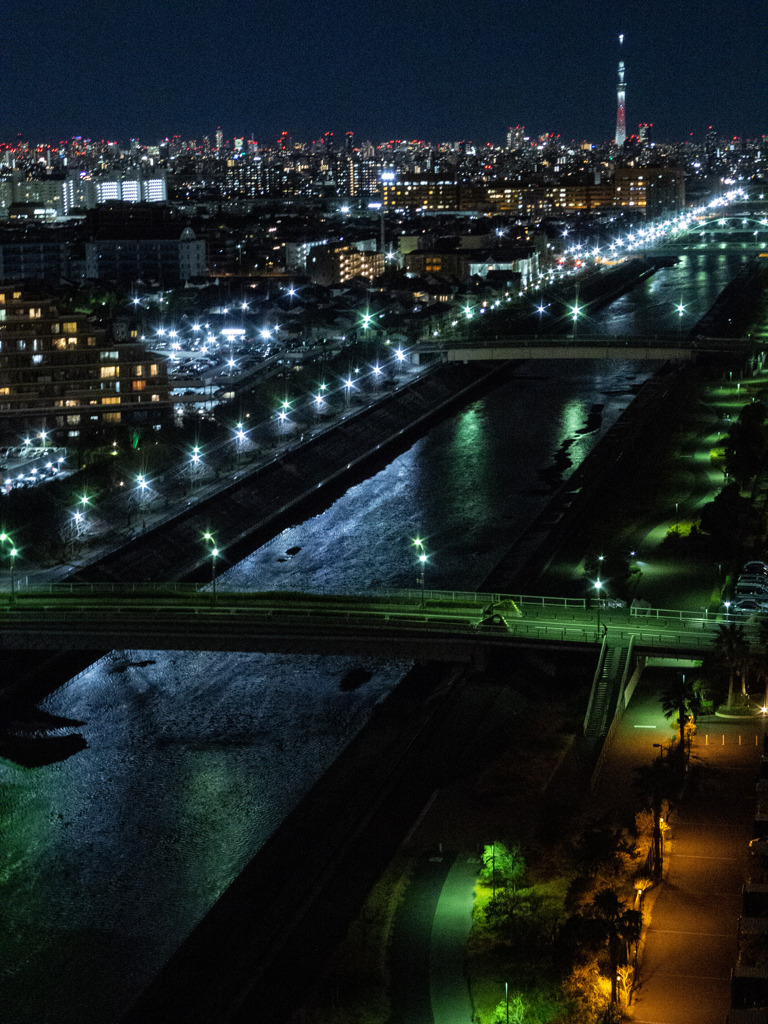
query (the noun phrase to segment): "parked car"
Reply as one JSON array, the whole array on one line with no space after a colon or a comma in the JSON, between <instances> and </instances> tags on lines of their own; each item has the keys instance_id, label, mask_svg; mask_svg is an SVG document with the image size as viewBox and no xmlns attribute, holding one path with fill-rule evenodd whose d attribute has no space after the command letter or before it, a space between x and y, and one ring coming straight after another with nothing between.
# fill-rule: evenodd
<instances>
[{"instance_id":1,"label":"parked car","mask_svg":"<svg viewBox=\"0 0 768 1024\"><path fill-rule=\"evenodd\" d=\"M736 586L734 595L737 599L740 596L754 596L765 595L768 601L768 588L767 588L759 584L747 583L745 584L739 584Z\"/></svg>"},{"instance_id":2,"label":"parked car","mask_svg":"<svg viewBox=\"0 0 768 1024\"><path fill-rule=\"evenodd\" d=\"M745 574L738 577L737 585L743 585L754 584L766 587L768 587L768 577L757 575Z\"/></svg>"},{"instance_id":3,"label":"parked car","mask_svg":"<svg viewBox=\"0 0 768 1024\"><path fill-rule=\"evenodd\" d=\"M729 612L739 615L751 615L768 613L768 594L761 599L759 596L755 597L745 597L738 599L729 605Z\"/></svg>"},{"instance_id":4,"label":"parked car","mask_svg":"<svg viewBox=\"0 0 768 1024\"><path fill-rule=\"evenodd\" d=\"M754 574L758 574L768 576L768 564L761 561L750 561L744 564L742 571L743 573Z\"/></svg>"}]
</instances>

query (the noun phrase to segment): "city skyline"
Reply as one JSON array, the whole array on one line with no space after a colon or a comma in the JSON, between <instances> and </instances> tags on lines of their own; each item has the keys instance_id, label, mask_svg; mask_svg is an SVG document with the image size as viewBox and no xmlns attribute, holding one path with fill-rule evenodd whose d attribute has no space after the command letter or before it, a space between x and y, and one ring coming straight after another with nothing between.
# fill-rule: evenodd
<instances>
[{"instance_id":1,"label":"city skyline","mask_svg":"<svg viewBox=\"0 0 768 1024\"><path fill-rule=\"evenodd\" d=\"M627 87L626 118L628 135L642 122L654 123L654 138L669 142L701 137L710 125L723 136L757 137L765 132L765 88L760 69L764 47L756 1L740 0L724 9L712 0L685 0L670 10L659 0L651 0L640 9L621 2L606 17L602 9L568 0L559 5L556 24L550 24L532 3L503 4L490 0L435 9L420 0L374 0L353 6L330 0L321 8L307 0L269 7L238 2L215 6L207 0L167 1L161 9L142 0L128 6L107 0L99 6L99 21L82 5L66 0L55 8L11 0L5 51L4 113L0 118L0 138L51 141L75 135L122 140L137 136L150 143L171 133L198 140L222 127L225 139L244 134L269 144L282 131L306 141L328 132L355 131L355 141L412 138L502 143L509 124L524 124L533 137L545 132L598 144L614 137L616 112L616 70L622 33ZM41 70L39 54L58 54L59 60Z\"/></svg>"}]
</instances>

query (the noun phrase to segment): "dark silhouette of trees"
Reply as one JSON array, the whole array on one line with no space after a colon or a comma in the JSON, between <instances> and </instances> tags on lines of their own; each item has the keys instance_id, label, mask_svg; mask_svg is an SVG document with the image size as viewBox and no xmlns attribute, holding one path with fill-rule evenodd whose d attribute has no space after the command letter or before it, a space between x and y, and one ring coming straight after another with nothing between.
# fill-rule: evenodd
<instances>
[{"instance_id":1,"label":"dark silhouette of trees","mask_svg":"<svg viewBox=\"0 0 768 1024\"><path fill-rule=\"evenodd\" d=\"M766 424L766 415L768 411L762 402L756 401L744 406L737 420L732 426L725 444L725 457L727 473L745 489L764 469L768 461L768 424Z\"/></svg>"},{"instance_id":2,"label":"dark silhouette of trees","mask_svg":"<svg viewBox=\"0 0 768 1024\"><path fill-rule=\"evenodd\" d=\"M743 626L731 623L720 625L713 641L715 661L728 670L728 693L726 706L729 710L733 705L733 697L734 681L737 674L741 676L742 682L742 693L745 693L745 676L749 658L749 640L745 637Z\"/></svg>"},{"instance_id":3,"label":"dark silhouette of trees","mask_svg":"<svg viewBox=\"0 0 768 1024\"><path fill-rule=\"evenodd\" d=\"M615 1004L618 999L617 984L618 968L628 963L630 946L639 942L642 926L642 914L638 911L628 908L613 889L605 889L596 894L593 901L595 919L601 928L603 940L607 946L609 958L609 968L611 987L611 1002Z\"/></svg>"},{"instance_id":4,"label":"dark silhouette of trees","mask_svg":"<svg viewBox=\"0 0 768 1024\"><path fill-rule=\"evenodd\" d=\"M685 750L685 727L689 720L695 725L696 716L702 712L702 704L697 685L683 673L680 677L676 675L673 681L660 695L660 700L663 714L668 720L676 717L679 731L679 739L681 750Z\"/></svg>"},{"instance_id":5,"label":"dark silhouette of trees","mask_svg":"<svg viewBox=\"0 0 768 1024\"><path fill-rule=\"evenodd\" d=\"M754 512L751 502L741 494L738 484L732 483L722 489L712 502L706 504L701 508L700 529L711 537L718 550L732 554L739 550L751 527L754 517Z\"/></svg>"}]
</instances>

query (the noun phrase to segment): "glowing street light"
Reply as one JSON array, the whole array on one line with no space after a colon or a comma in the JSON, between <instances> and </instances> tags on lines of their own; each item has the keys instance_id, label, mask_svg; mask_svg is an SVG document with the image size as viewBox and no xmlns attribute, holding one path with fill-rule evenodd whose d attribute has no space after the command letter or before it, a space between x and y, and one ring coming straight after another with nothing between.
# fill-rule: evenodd
<instances>
[{"instance_id":1,"label":"glowing street light","mask_svg":"<svg viewBox=\"0 0 768 1024\"><path fill-rule=\"evenodd\" d=\"M425 608L425 570L428 558L425 548L424 542L419 536L413 540L412 545L417 549L417 561L419 565L420 573L419 577L420 581L421 595L420 606L422 610Z\"/></svg>"},{"instance_id":2,"label":"glowing street light","mask_svg":"<svg viewBox=\"0 0 768 1024\"><path fill-rule=\"evenodd\" d=\"M0 535L0 542L4 544L8 543L10 546L9 552L10 566L10 605L13 606L15 599L15 560L18 554L18 550L14 545L11 537L4 530Z\"/></svg>"},{"instance_id":3,"label":"glowing street light","mask_svg":"<svg viewBox=\"0 0 768 1024\"><path fill-rule=\"evenodd\" d=\"M216 600L216 583L215 562L220 553L213 536L208 530L203 536L205 541L211 545L210 551L211 565L211 576L212 598L212 602L215 606Z\"/></svg>"},{"instance_id":4,"label":"glowing street light","mask_svg":"<svg viewBox=\"0 0 768 1024\"><path fill-rule=\"evenodd\" d=\"M597 593L597 628L598 636L599 638L601 627L601 591L604 586L603 582L599 579L597 579L594 584L595 589Z\"/></svg>"}]
</instances>

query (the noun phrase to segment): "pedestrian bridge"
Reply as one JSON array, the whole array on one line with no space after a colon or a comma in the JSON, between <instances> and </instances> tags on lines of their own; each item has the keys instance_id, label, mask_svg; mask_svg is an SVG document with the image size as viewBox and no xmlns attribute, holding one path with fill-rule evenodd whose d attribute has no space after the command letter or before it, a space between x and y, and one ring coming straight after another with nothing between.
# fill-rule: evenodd
<instances>
[{"instance_id":1,"label":"pedestrian bridge","mask_svg":"<svg viewBox=\"0 0 768 1024\"><path fill-rule=\"evenodd\" d=\"M583 599L434 590L389 590L356 595L281 592L243 593L199 588L192 584L53 584L40 587L22 587L0 597L0 648L74 650L138 649L251 651L326 654L358 654L399 659L472 662L489 649L602 646L604 641L623 646L632 644L635 653L661 653L699 656L710 649L721 620L690 611L587 607Z\"/></svg>"}]
</instances>

